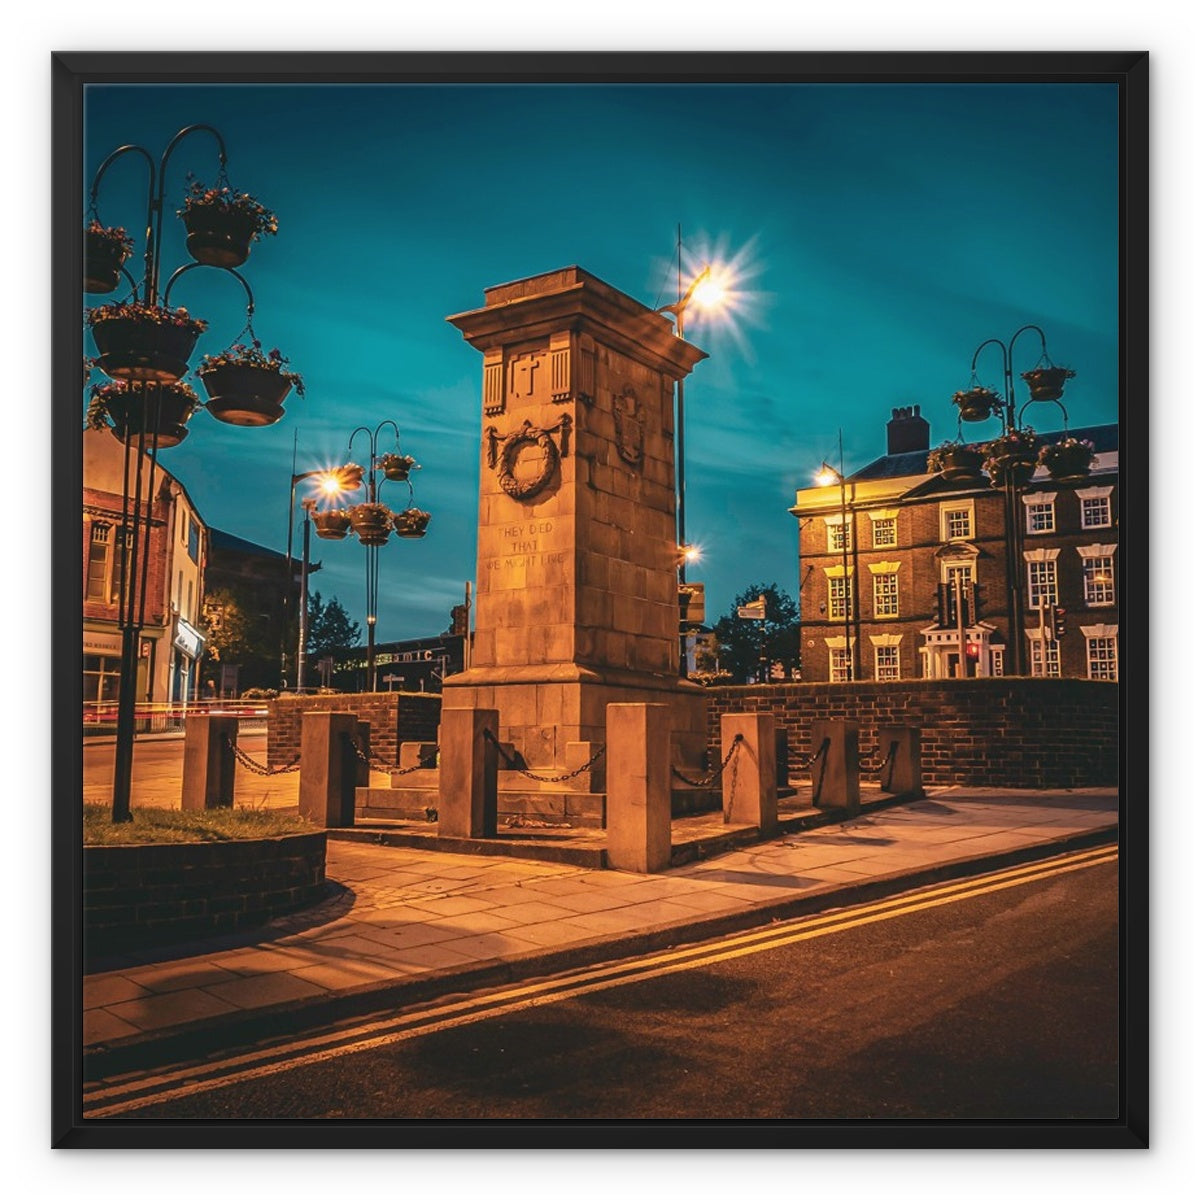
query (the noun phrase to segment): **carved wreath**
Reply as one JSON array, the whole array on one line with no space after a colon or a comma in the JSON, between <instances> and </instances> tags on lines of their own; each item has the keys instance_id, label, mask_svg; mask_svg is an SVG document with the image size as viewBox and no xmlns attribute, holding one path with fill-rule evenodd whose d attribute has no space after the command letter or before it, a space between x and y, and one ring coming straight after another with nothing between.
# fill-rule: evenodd
<instances>
[{"instance_id":1,"label":"carved wreath","mask_svg":"<svg viewBox=\"0 0 1200 1200\"><path fill-rule=\"evenodd\" d=\"M569 441L572 424L571 417L565 413L557 424L548 428L536 428L527 419L519 429L502 439L494 426L488 426L486 433L488 444L488 466L496 469L499 483L505 493L518 500L527 498L541 492L552 478L560 462L560 456L569 453ZM521 449L531 445L540 447L542 451L542 462L538 471L529 478L518 480L515 475L515 468ZM556 447L552 438L553 433L560 433L560 446Z\"/></svg>"}]
</instances>

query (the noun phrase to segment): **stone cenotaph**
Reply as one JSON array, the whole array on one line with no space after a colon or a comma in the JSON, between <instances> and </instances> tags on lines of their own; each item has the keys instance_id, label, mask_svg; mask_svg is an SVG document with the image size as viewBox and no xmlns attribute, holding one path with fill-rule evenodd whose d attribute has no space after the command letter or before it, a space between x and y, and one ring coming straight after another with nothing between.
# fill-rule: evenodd
<instances>
[{"instance_id":1,"label":"stone cenotaph","mask_svg":"<svg viewBox=\"0 0 1200 1200\"><path fill-rule=\"evenodd\" d=\"M443 715L460 708L498 712L501 771L513 764L543 774L569 771L594 758L605 740L606 706L611 703L663 704L669 706L673 764L696 771L704 770L705 702L701 687L679 676L678 554L676 531L674 387L706 355L676 335L670 320L575 266L485 289L485 306L447 318L483 356L482 430L474 645L468 669L443 681ZM590 780L557 791L603 791L602 756ZM553 786L524 781L527 792L551 792Z\"/></svg>"}]
</instances>

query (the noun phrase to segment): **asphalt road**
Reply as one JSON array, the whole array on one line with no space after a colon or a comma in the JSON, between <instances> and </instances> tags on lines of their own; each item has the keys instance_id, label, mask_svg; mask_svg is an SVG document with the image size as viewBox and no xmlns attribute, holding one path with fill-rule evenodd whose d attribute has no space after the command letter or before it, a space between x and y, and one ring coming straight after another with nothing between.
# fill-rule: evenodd
<instances>
[{"instance_id":1,"label":"asphalt road","mask_svg":"<svg viewBox=\"0 0 1200 1200\"><path fill-rule=\"evenodd\" d=\"M103 1115L141 1119L620 1119L977 1119L1116 1118L1118 1089L1118 883L1115 849L1103 863L1057 859L1021 876L999 874L770 928L669 954L558 979L552 990L515 986L466 1003L459 997L328 1042L300 1042L257 1067L252 1055L199 1081L187 1072L164 1073L134 1102L111 1092Z\"/></svg>"}]
</instances>

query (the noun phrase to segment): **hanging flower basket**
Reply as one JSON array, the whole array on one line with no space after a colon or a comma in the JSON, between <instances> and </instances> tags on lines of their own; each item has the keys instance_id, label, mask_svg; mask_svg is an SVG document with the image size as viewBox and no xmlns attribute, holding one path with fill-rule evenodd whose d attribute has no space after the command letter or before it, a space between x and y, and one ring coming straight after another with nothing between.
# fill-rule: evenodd
<instances>
[{"instance_id":1,"label":"hanging flower basket","mask_svg":"<svg viewBox=\"0 0 1200 1200\"><path fill-rule=\"evenodd\" d=\"M105 227L96 220L92 220L85 229L84 291L93 294L110 293L116 289L120 280L120 270L133 250L133 241L121 227Z\"/></svg>"},{"instance_id":2,"label":"hanging flower basket","mask_svg":"<svg viewBox=\"0 0 1200 1200\"><path fill-rule=\"evenodd\" d=\"M1064 437L1057 442L1044 445L1041 449L1038 458L1039 465L1045 466L1050 475L1057 480L1067 480L1087 477L1094 457L1094 444L1084 439L1078 439L1071 437Z\"/></svg>"},{"instance_id":3,"label":"hanging flower basket","mask_svg":"<svg viewBox=\"0 0 1200 1200\"><path fill-rule=\"evenodd\" d=\"M350 519L343 510L331 510L330 511L314 513L313 520L318 537L330 540L341 540L346 537L350 527Z\"/></svg>"},{"instance_id":4,"label":"hanging flower basket","mask_svg":"<svg viewBox=\"0 0 1200 1200\"><path fill-rule=\"evenodd\" d=\"M419 468L412 456L389 453L378 457L377 466L383 471L385 478L391 481L407 481L411 470Z\"/></svg>"},{"instance_id":5,"label":"hanging flower basket","mask_svg":"<svg viewBox=\"0 0 1200 1200\"><path fill-rule=\"evenodd\" d=\"M186 195L183 208L177 211L188 231L187 248L193 259L206 265L228 268L237 267L246 261L253 241L262 236L276 234L278 227L277 217L249 194L236 192L227 185L210 188L193 179Z\"/></svg>"},{"instance_id":6,"label":"hanging flower basket","mask_svg":"<svg viewBox=\"0 0 1200 1200\"><path fill-rule=\"evenodd\" d=\"M336 476L342 489L346 491L355 491L363 485L364 468L358 464L350 462L333 469L331 473Z\"/></svg>"},{"instance_id":7,"label":"hanging flower basket","mask_svg":"<svg viewBox=\"0 0 1200 1200\"><path fill-rule=\"evenodd\" d=\"M1011 431L985 446L987 456L983 465L989 476L993 487L1020 486L1029 482L1037 466L1038 456L1036 446L1037 436L1031 429L1024 428Z\"/></svg>"},{"instance_id":8,"label":"hanging flower basket","mask_svg":"<svg viewBox=\"0 0 1200 1200\"><path fill-rule=\"evenodd\" d=\"M143 430L148 443L157 440L158 449L176 446L187 437L187 423L201 405L194 390L185 383L153 384L128 384L123 381L93 387L85 427L92 429L109 428L118 439L126 443L134 441Z\"/></svg>"},{"instance_id":9,"label":"hanging flower basket","mask_svg":"<svg viewBox=\"0 0 1200 1200\"><path fill-rule=\"evenodd\" d=\"M410 508L401 512L394 514L393 522L397 535L403 538L420 538L424 536L431 517L431 513L415 508Z\"/></svg>"},{"instance_id":10,"label":"hanging flower basket","mask_svg":"<svg viewBox=\"0 0 1200 1200\"><path fill-rule=\"evenodd\" d=\"M205 356L196 372L210 398L207 406L211 415L224 422L239 426L265 426L278 422L284 414L283 401L294 385L298 395L303 395L303 384L300 376L285 369L288 360L275 348L265 355L258 340L254 340L250 345L238 344L215 356Z\"/></svg>"},{"instance_id":11,"label":"hanging flower basket","mask_svg":"<svg viewBox=\"0 0 1200 1200\"><path fill-rule=\"evenodd\" d=\"M132 302L106 305L89 310L87 317L99 354L96 364L110 377L130 381L171 382L179 380L188 370L188 360L202 331L207 328L206 322L190 317L185 309L172 309Z\"/></svg>"},{"instance_id":12,"label":"hanging flower basket","mask_svg":"<svg viewBox=\"0 0 1200 1200\"><path fill-rule=\"evenodd\" d=\"M379 503L366 502L347 508L346 513L350 524L362 544L367 545L384 545L390 536L393 515L387 507Z\"/></svg>"},{"instance_id":13,"label":"hanging flower basket","mask_svg":"<svg viewBox=\"0 0 1200 1200\"><path fill-rule=\"evenodd\" d=\"M960 482L974 479L980 474L984 458L983 452L976 446L948 441L930 451L927 461L927 469L931 472L938 471L946 481Z\"/></svg>"},{"instance_id":14,"label":"hanging flower basket","mask_svg":"<svg viewBox=\"0 0 1200 1200\"><path fill-rule=\"evenodd\" d=\"M1049 365L1042 367L1038 367L1022 373L1022 377L1028 384L1032 400L1037 401L1054 401L1061 397L1065 381L1076 376L1076 372L1071 369Z\"/></svg>"},{"instance_id":15,"label":"hanging flower basket","mask_svg":"<svg viewBox=\"0 0 1200 1200\"><path fill-rule=\"evenodd\" d=\"M959 415L962 420L970 422L982 421L999 413L1002 407L1000 398L994 390L982 387L975 387L955 393L952 402L959 408Z\"/></svg>"}]
</instances>

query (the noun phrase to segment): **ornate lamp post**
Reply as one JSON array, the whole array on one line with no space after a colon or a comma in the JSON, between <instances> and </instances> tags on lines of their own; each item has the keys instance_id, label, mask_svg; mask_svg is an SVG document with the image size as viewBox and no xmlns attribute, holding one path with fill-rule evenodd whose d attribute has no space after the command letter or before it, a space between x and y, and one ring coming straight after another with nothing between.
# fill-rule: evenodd
<instances>
[{"instance_id":1,"label":"ornate lamp post","mask_svg":"<svg viewBox=\"0 0 1200 1200\"><path fill-rule=\"evenodd\" d=\"M1036 465L1031 439L1023 440L1021 420L1028 405L1037 402L1053 402L1060 408L1066 424L1067 412L1060 400L1064 383L1076 373L1071 369L1055 366L1048 356L1044 331L1029 323L1018 329L1006 343L996 338L987 339L976 348L971 361L971 381L967 390L955 394L952 402L959 406L960 420L977 421L999 416L1003 424L1002 442L1008 439L1012 449L992 456L989 467L993 484L1004 491L1005 566L1008 621L1013 643L1013 659L1016 675L1027 674L1021 563L1024 525L1020 490L1031 477ZM1030 398L1017 411L1014 372L1014 351L1017 340L1028 331L1040 337L1041 356L1030 370L1021 373L1030 390ZM980 385L975 369L981 352L990 344L1000 348L1003 370L1003 396Z\"/></svg>"},{"instance_id":2,"label":"ornate lamp post","mask_svg":"<svg viewBox=\"0 0 1200 1200\"><path fill-rule=\"evenodd\" d=\"M314 511L318 537L341 541L351 528L367 550L366 573L367 607L366 619L368 640L367 671L368 690L377 690L375 651L379 574L378 551L394 530L400 538L419 538L425 536L430 514L414 506L410 473L420 467L410 455L399 454L400 432L394 421L384 420L372 430L364 426L354 429L348 442L347 455L351 455L357 435L365 434L369 444L369 467L366 471L352 462L333 470L342 479L345 491L361 487L365 474L367 486L367 500L346 510ZM405 509L395 513L379 501L379 491L383 481L408 483L409 503ZM389 426L395 437L395 452L379 454L379 436Z\"/></svg>"},{"instance_id":3,"label":"ornate lamp post","mask_svg":"<svg viewBox=\"0 0 1200 1200\"><path fill-rule=\"evenodd\" d=\"M204 406L181 380L189 368L189 359L207 323L169 305L171 289L180 278L201 265L221 269L239 280L247 295L247 331L253 337L250 320L254 310L253 292L236 268L244 262L256 237L276 231L275 217L250 196L232 191L226 175L227 155L223 138L213 126L198 124L180 129L157 160L142 146L127 144L115 149L100 165L91 184L85 239L83 291L94 295L115 292L123 277L131 286L131 298L89 309L86 315L99 355L85 362L85 386L94 365L114 382L93 389L87 424L94 429L108 428L125 443L122 502L118 619L122 645L112 808L113 822L129 821L139 642L145 615L158 450L180 443L187 434L186 423L201 405L222 421L238 425L269 425L284 415L280 400L299 378L282 371L283 361L240 346L250 360L235 387L228 386L235 355L227 351L213 367L203 366L200 375L212 399ZM193 260L175 270L160 293L166 174L172 155L183 140L198 132L211 136L217 144L218 166L214 188L193 185L180 212L187 229L187 249ZM135 243L123 228L103 226L97 208L100 185L112 165L130 154L142 160L147 171L143 271L140 282L124 267Z\"/></svg>"}]
</instances>

